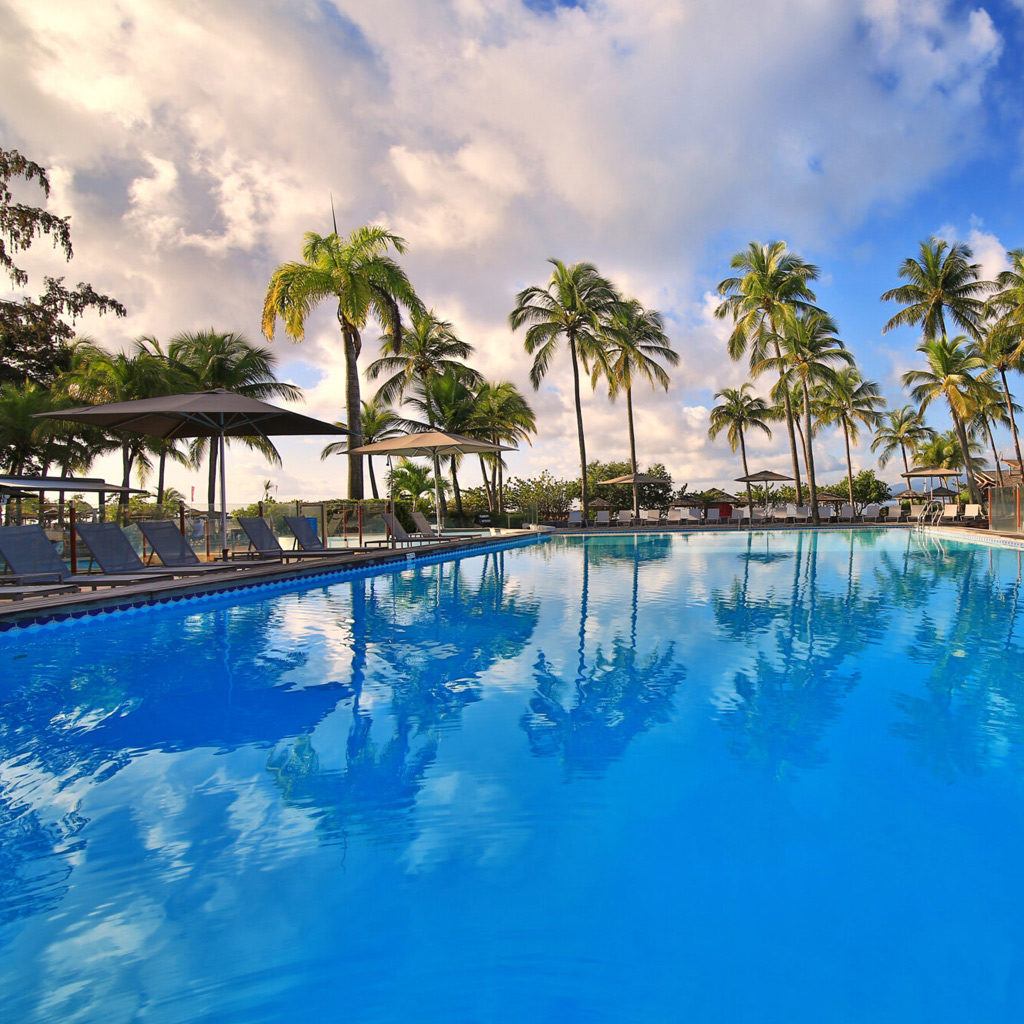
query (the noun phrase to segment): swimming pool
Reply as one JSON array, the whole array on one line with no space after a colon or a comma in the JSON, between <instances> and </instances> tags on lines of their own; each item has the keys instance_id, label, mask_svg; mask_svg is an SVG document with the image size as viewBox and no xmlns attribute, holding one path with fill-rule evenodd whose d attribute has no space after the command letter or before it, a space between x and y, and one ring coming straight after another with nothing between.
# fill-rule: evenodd
<instances>
[{"instance_id":1,"label":"swimming pool","mask_svg":"<svg viewBox=\"0 0 1024 1024\"><path fill-rule=\"evenodd\" d=\"M0 635L0 1021L239 1021L990 1021L1019 1019L1022 1004L1024 704L1019 550L939 540L910 530L619 535L567 538L299 589L115 614Z\"/></svg>"}]
</instances>

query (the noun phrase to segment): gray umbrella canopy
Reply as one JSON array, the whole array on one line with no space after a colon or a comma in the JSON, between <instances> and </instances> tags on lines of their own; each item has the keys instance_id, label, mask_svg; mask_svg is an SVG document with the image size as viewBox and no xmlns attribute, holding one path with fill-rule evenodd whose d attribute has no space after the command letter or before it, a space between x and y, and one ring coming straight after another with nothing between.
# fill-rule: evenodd
<instances>
[{"instance_id":1,"label":"gray umbrella canopy","mask_svg":"<svg viewBox=\"0 0 1024 1024\"><path fill-rule=\"evenodd\" d=\"M959 476L964 471L939 467L916 467L900 475L906 478L918 478L925 477L946 478Z\"/></svg>"},{"instance_id":2,"label":"gray umbrella canopy","mask_svg":"<svg viewBox=\"0 0 1024 1024\"><path fill-rule=\"evenodd\" d=\"M222 541L224 558L227 558L226 503L226 487L224 449L224 437L298 435L351 434L347 429L223 389L209 390L101 405L71 408L38 415L43 417L85 423L120 432L134 433L166 439L208 437L219 439Z\"/></svg>"},{"instance_id":3,"label":"gray umbrella canopy","mask_svg":"<svg viewBox=\"0 0 1024 1024\"><path fill-rule=\"evenodd\" d=\"M740 478L735 478L737 482L752 483L760 483L790 481L794 478L772 471L763 470Z\"/></svg>"},{"instance_id":4,"label":"gray umbrella canopy","mask_svg":"<svg viewBox=\"0 0 1024 1024\"><path fill-rule=\"evenodd\" d=\"M439 457L462 454L484 454L518 450L517 449L438 430L431 430L403 435L349 449L349 453L377 455L432 458L434 465L435 487L435 503L438 533L443 529L440 507L440 476ZM393 494L391 502L393 509Z\"/></svg>"}]
</instances>

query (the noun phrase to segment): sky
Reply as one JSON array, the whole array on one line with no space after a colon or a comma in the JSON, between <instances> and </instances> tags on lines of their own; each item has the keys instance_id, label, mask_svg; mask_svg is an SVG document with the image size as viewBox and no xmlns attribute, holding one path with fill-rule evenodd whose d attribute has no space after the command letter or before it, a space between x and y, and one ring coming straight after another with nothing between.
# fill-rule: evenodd
<instances>
[{"instance_id":1,"label":"sky","mask_svg":"<svg viewBox=\"0 0 1024 1024\"><path fill-rule=\"evenodd\" d=\"M677 487L729 486L742 470L726 441L706 438L715 391L744 382L748 368L726 355L727 322L714 319L715 285L729 274L729 258L749 242L779 239L822 270L814 289L867 378L877 381L891 406L906 404L898 376L919 363L915 330L881 331L896 307L879 302L880 293L898 284L898 266L930 235L969 243L988 278L1006 266L1005 251L1024 246L1024 92L1021 88L1024 0L725 0L586 0L330 0L169 2L0 0L0 143L48 167L53 187L48 209L71 216L75 258L67 268L41 243L23 261L38 284L45 272L85 281L125 303L128 318L85 316L76 329L114 350L145 334L165 340L182 330L234 330L259 343L263 296L273 268L300 255L304 231L330 232L332 196L340 233L376 222L403 236L409 249L401 261L422 300L476 348L472 363L489 378L512 380L529 396L539 423L533 444L508 457L510 475L579 476L569 357L562 351L537 392L529 385L530 358L506 321L518 290L550 280L549 258L591 261L625 293L662 312L680 361L668 392L635 391L639 462L666 464ZM229 454L229 502L251 502L269 478L279 499L345 496L344 459L318 457L328 438L280 439L281 468L236 445ZM313 314L301 345L277 333L278 375L305 388L304 412L331 421L344 417L343 349L332 307ZM590 459L627 459L625 406L586 386L583 412ZM782 427L769 439L750 439L750 469L789 470L788 444ZM842 436L831 430L815 442L818 478L837 481L844 471ZM204 493L206 472L171 468L168 481L186 495ZM364 366L376 353L379 328L371 323L364 334ZM864 441L854 452L855 469L876 467ZM120 478L118 459L96 463L93 473ZM938 408L928 422L943 431L951 425ZM463 485L480 483L468 465Z\"/></svg>"}]
</instances>

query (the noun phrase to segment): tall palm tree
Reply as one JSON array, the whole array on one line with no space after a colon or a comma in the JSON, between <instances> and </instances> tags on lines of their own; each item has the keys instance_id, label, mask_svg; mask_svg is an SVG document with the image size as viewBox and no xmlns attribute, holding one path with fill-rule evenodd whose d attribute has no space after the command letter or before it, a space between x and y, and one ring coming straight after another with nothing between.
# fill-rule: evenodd
<instances>
[{"instance_id":1,"label":"tall palm tree","mask_svg":"<svg viewBox=\"0 0 1024 1024\"><path fill-rule=\"evenodd\" d=\"M799 382L802 392L805 435L805 456L813 522L820 523L813 455L813 431L812 388L819 384L829 384L837 378L834 364L842 362L849 364L854 360L836 335L838 328L832 317L822 311L811 311L800 314L786 313L783 322L784 333L778 344L781 355L762 359L755 367L756 373L772 370L780 374L777 389L788 388L795 382Z\"/></svg>"},{"instance_id":2,"label":"tall palm tree","mask_svg":"<svg viewBox=\"0 0 1024 1024\"><path fill-rule=\"evenodd\" d=\"M788 249L784 240L763 244L751 241L747 248L731 257L730 267L739 273L720 282L715 290L725 299L715 310L716 319L732 316L734 327L728 343L729 355L736 361L747 353L752 367L764 364L766 357L773 355L780 374L784 373L780 341L783 322L794 315L818 312L815 295L808 284L819 276L819 269ZM791 398L788 390L780 394L784 408L798 504L802 502L801 481Z\"/></svg>"},{"instance_id":3,"label":"tall palm tree","mask_svg":"<svg viewBox=\"0 0 1024 1024\"><path fill-rule=\"evenodd\" d=\"M362 346L361 333L372 315L392 337L392 347L397 354L402 344L401 306L417 311L422 307L408 278L389 252L405 253L405 240L377 225L357 228L344 240L335 232L326 236L306 232L301 261L286 262L274 270L265 295L262 322L263 333L272 341L278 317L282 318L287 334L297 342L303 339L307 317L320 302L334 301L344 346L346 374L346 421L351 434L350 447L362 445L360 386L358 361ZM362 456L349 455L349 498L363 498Z\"/></svg>"},{"instance_id":4,"label":"tall palm tree","mask_svg":"<svg viewBox=\"0 0 1024 1024\"><path fill-rule=\"evenodd\" d=\"M967 463L959 437L955 429L940 433L936 433L918 449L918 453L924 465L946 469L964 469ZM981 444L969 436L967 451L972 461L980 457L982 449Z\"/></svg>"},{"instance_id":5,"label":"tall palm tree","mask_svg":"<svg viewBox=\"0 0 1024 1024\"><path fill-rule=\"evenodd\" d=\"M190 390L209 390L220 388L260 400L275 398L294 400L301 398L303 392L297 386L277 380L275 370L277 357L268 347L252 345L242 333L210 330L178 333L168 344L167 361L187 380ZM208 483L208 509L212 521L215 498L218 446L205 438L198 438L190 450L196 464L209 449ZM238 438L245 446L259 451L272 462L279 465L280 459L275 446L263 437Z\"/></svg>"},{"instance_id":6,"label":"tall palm tree","mask_svg":"<svg viewBox=\"0 0 1024 1024\"><path fill-rule=\"evenodd\" d=\"M840 424L844 436L850 506L854 504L851 442L856 444L859 438L859 425L873 429L881 419L881 410L884 405L879 386L873 381L864 380L856 367L851 365L838 369L828 384L817 389L817 413L819 421L827 425Z\"/></svg>"},{"instance_id":7,"label":"tall palm tree","mask_svg":"<svg viewBox=\"0 0 1024 1024\"><path fill-rule=\"evenodd\" d=\"M377 390L376 398L384 404L400 403L412 388L428 380L449 373L461 378L468 386L477 386L482 380L481 375L463 362L473 354L474 347L458 338L451 323L439 319L433 310L412 312L410 327L405 327L397 340L394 333L385 333L380 340L382 356L367 366L367 379L375 380L383 376L384 380Z\"/></svg>"},{"instance_id":8,"label":"tall palm tree","mask_svg":"<svg viewBox=\"0 0 1024 1024\"><path fill-rule=\"evenodd\" d=\"M998 274L993 286L994 290L986 302L986 312L996 317L996 326L1001 330L1006 331L1015 342L1018 348L1024 344L1024 249L1016 249L1008 252L1010 267Z\"/></svg>"},{"instance_id":9,"label":"tall palm tree","mask_svg":"<svg viewBox=\"0 0 1024 1024\"><path fill-rule=\"evenodd\" d=\"M512 382L484 382L476 392L470 435L494 444L514 446L523 441L529 442L530 435L537 432L535 414L526 399ZM490 511L500 514L503 510L503 462L501 452L491 456L480 456L481 468ZM487 469L488 462L493 466L492 475L489 480Z\"/></svg>"},{"instance_id":10,"label":"tall palm tree","mask_svg":"<svg viewBox=\"0 0 1024 1024\"><path fill-rule=\"evenodd\" d=\"M585 262L568 265L556 259L550 259L554 268L548 288L528 287L517 294L513 311L508 315L512 330L526 326L525 349L535 357L529 375L536 391L549 369L560 339L564 340L570 352L581 470L581 496L584 518L588 510L587 467L580 390L580 365L586 370L603 346L603 331L618 306L618 299L614 289L593 264Z\"/></svg>"},{"instance_id":11,"label":"tall palm tree","mask_svg":"<svg viewBox=\"0 0 1024 1024\"><path fill-rule=\"evenodd\" d=\"M369 400L361 402L361 415L364 444L370 444L397 436L402 432L403 419L392 409L384 404L375 396ZM334 442L324 447L321 452L321 460L333 455L344 454L350 443L346 440L341 442ZM367 456L367 465L373 498L379 500L379 496L372 463L372 456ZM337 426L346 426L338 421Z\"/></svg>"},{"instance_id":12,"label":"tall palm tree","mask_svg":"<svg viewBox=\"0 0 1024 1024\"><path fill-rule=\"evenodd\" d=\"M980 356L971 354L968 338L962 335L948 340L944 335L940 338L922 341L917 350L924 355L927 365L925 369L909 370L901 376L903 386L910 389L911 399L916 402L923 413L932 402L941 398L946 402L962 452L966 454L965 465L972 501L981 501L966 431L966 424L977 411L979 392L992 387L989 381L992 371L986 368L984 360Z\"/></svg>"},{"instance_id":13,"label":"tall palm tree","mask_svg":"<svg viewBox=\"0 0 1024 1024\"><path fill-rule=\"evenodd\" d=\"M996 422L1008 422L1013 441L1018 468L1024 470L1015 416L1016 406L1009 388L1006 374L1008 370L1020 370L1024 356L1024 320L1019 333L1011 319L1001 319L993 323L988 323L981 339L972 349L972 354L980 356L988 367L999 374L1002 385L1006 416ZM1020 301L1024 304L1024 282ZM1012 318L1012 309L1006 315ZM998 459L995 467L999 470Z\"/></svg>"},{"instance_id":14,"label":"tall palm tree","mask_svg":"<svg viewBox=\"0 0 1024 1024\"><path fill-rule=\"evenodd\" d=\"M759 430L771 438L771 430L767 423L773 418L771 407L764 399L749 393L754 386L746 381L739 389L725 388L715 393L715 399L722 399L721 404L711 409L708 437L714 440L724 429L732 451L740 449L744 476L749 477L745 443L745 433L750 430ZM753 508L753 499L750 482L746 481L748 507Z\"/></svg>"},{"instance_id":15,"label":"tall palm tree","mask_svg":"<svg viewBox=\"0 0 1024 1024\"><path fill-rule=\"evenodd\" d=\"M660 384L667 392L670 378L661 362L676 366L680 357L670 346L661 315L656 311L645 309L636 298L619 302L604 330L606 345L597 352L592 371L592 383L594 388L602 375L608 383L608 396L613 402L620 392L625 392L631 469L633 475L638 472L632 398L632 387L636 380L647 380L653 389ZM634 516L639 517L637 484L633 484Z\"/></svg>"},{"instance_id":16,"label":"tall palm tree","mask_svg":"<svg viewBox=\"0 0 1024 1024\"><path fill-rule=\"evenodd\" d=\"M908 405L889 412L875 432L875 436L870 447L873 452L878 452L878 462L880 467L884 468L898 450L901 453L906 474L910 472L908 453L915 454L920 447L934 436L935 432L924 424L920 411Z\"/></svg>"},{"instance_id":17,"label":"tall palm tree","mask_svg":"<svg viewBox=\"0 0 1024 1024\"><path fill-rule=\"evenodd\" d=\"M933 236L921 242L919 258L907 257L900 266L898 275L908 283L882 293L881 300L899 302L903 307L883 326L883 334L899 326L921 325L923 338L930 341L947 334L947 318L977 340L981 338L984 302L979 298L991 285L979 280L980 264L972 263L973 253L969 246L963 243L950 244Z\"/></svg>"},{"instance_id":18,"label":"tall palm tree","mask_svg":"<svg viewBox=\"0 0 1024 1024\"><path fill-rule=\"evenodd\" d=\"M1000 486L1004 486L1004 477L992 429L993 424L1004 426L1011 426L1013 413L1021 411L1021 406L1006 396L1000 387L993 385L992 389L986 389L978 395L976 412L968 427L969 436L973 434L981 434L988 443L993 455L995 469Z\"/></svg>"}]
</instances>

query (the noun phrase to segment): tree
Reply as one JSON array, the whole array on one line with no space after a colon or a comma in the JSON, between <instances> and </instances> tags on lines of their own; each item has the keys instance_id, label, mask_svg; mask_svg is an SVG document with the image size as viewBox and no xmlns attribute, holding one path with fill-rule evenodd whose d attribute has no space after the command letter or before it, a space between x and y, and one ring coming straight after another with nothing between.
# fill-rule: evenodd
<instances>
[{"instance_id":1,"label":"tree","mask_svg":"<svg viewBox=\"0 0 1024 1024\"><path fill-rule=\"evenodd\" d=\"M522 441L529 441L530 435L537 432L535 414L526 399L512 382L484 382L476 392L470 429L471 436L499 445L515 446ZM500 514L503 510L503 473L504 463L500 452L490 456L479 456L489 510ZM489 480L487 469L489 463L492 467L492 474Z\"/></svg>"},{"instance_id":2,"label":"tree","mask_svg":"<svg viewBox=\"0 0 1024 1024\"><path fill-rule=\"evenodd\" d=\"M991 389L985 389L978 394L975 414L969 425L969 436L979 432L987 441L992 451L995 470L1001 487L1005 484L1003 474L992 430L992 424L1010 426L1014 412L1021 412L1021 406L1006 397L999 387L994 385Z\"/></svg>"},{"instance_id":3,"label":"tree","mask_svg":"<svg viewBox=\"0 0 1024 1024\"><path fill-rule=\"evenodd\" d=\"M1016 249L1008 252L1011 265L1008 269L998 274L993 286L994 290L986 302L986 312L996 318L995 325L1001 332L1006 332L1019 351L1024 344L1024 249ZM1014 368L1019 369L1020 359L1019 354Z\"/></svg>"},{"instance_id":4,"label":"tree","mask_svg":"<svg viewBox=\"0 0 1024 1024\"><path fill-rule=\"evenodd\" d=\"M526 325L525 349L535 357L529 375L535 391L548 372L560 339L564 339L570 354L579 448L584 518L587 514L586 453L580 391L580 364L586 370L602 348L602 333L619 303L611 283L600 275L593 264L582 262L568 266L556 259L551 259L554 270L546 290L534 285L519 292L508 322L514 331Z\"/></svg>"},{"instance_id":5,"label":"tree","mask_svg":"<svg viewBox=\"0 0 1024 1024\"><path fill-rule=\"evenodd\" d=\"M536 512L539 520L557 520L566 516L573 503L573 488L571 482L556 479L545 469L538 478L511 478L506 487L506 503L509 510L525 513Z\"/></svg>"},{"instance_id":6,"label":"tree","mask_svg":"<svg viewBox=\"0 0 1024 1024\"><path fill-rule=\"evenodd\" d=\"M923 338L927 341L946 336L947 318L976 340L980 339L982 329L983 303L979 296L991 286L979 280L980 265L970 262L974 254L967 244L957 243L951 246L944 240L932 237L920 243L920 259L909 257L900 265L899 276L908 283L883 293L880 300L899 302L903 307L882 327L885 333L899 326L921 325Z\"/></svg>"},{"instance_id":7,"label":"tree","mask_svg":"<svg viewBox=\"0 0 1024 1024\"><path fill-rule=\"evenodd\" d=\"M944 334L941 338L923 341L917 348L924 355L927 365L926 369L910 370L902 375L903 386L910 389L911 396L923 413L932 402L941 398L946 402L962 452L966 455L965 464L972 501L980 503L981 498L975 475L965 425L977 411L979 393L986 388L991 388L989 381L991 373L981 356L970 354L968 337L960 336L948 340Z\"/></svg>"},{"instance_id":8,"label":"tree","mask_svg":"<svg viewBox=\"0 0 1024 1024\"><path fill-rule=\"evenodd\" d=\"M745 433L750 430L759 430L771 438L771 430L767 423L772 416L770 405L762 398L751 394L753 385L747 381L739 389L725 388L715 393L714 397L723 401L711 410L708 435L713 441L724 429L732 451L740 450L744 476L750 476L745 446ZM746 487L749 507L754 507L751 486L748 480Z\"/></svg>"},{"instance_id":9,"label":"tree","mask_svg":"<svg viewBox=\"0 0 1024 1024\"><path fill-rule=\"evenodd\" d=\"M653 389L660 384L667 392L670 378L661 361L673 366L678 365L679 357L669 344L662 317L657 311L647 310L635 299L619 302L604 330L606 345L597 351L592 373L592 384L596 388L598 378L602 376L607 380L609 397L613 402L620 392L625 392L626 400L631 473L637 474L636 446L632 399L633 381L647 380ZM633 516L639 516L638 489L634 486Z\"/></svg>"},{"instance_id":10,"label":"tree","mask_svg":"<svg viewBox=\"0 0 1024 1024\"><path fill-rule=\"evenodd\" d=\"M276 356L268 347L252 345L242 333L218 331L211 327L203 331L178 333L169 343L166 358L174 372L183 376L187 386L183 390L209 390L220 388L260 400L275 398L294 400L301 398L303 392L297 386L279 381L275 374ZM197 462L209 450L208 491L208 510L212 521L214 511L218 454L217 445L207 438L197 438L192 447L192 457ZM245 446L259 451L276 465L280 462L276 447L263 436L239 438Z\"/></svg>"},{"instance_id":11,"label":"tree","mask_svg":"<svg viewBox=\"0 0 1024 1024\"><path fill-rule=\"evenodd\" d=\"M68 344L73 336L75 322L87 310L124 316L125 308L113 298L97 292L88 284L80 283L73 290L64 285L63 278L45 276L43 292L35 300L24 296L0 299L0 383L7 381L19 383L28 379L49 387L69 366ZM67 262L73 258L70 230L70 217L52 214L43 209L15 202L11 184L17 180L37 184L45 197L49 198L50 182L45 169L14 150L0 149L0 266L16 289L25 286L29 279L28 273L15 262L18 253L28 250L37 239L48 237Z\"/></svg>"},{"instance_id":12,"label":"tree","mask_svg":"<svg viewBox=\"0 0 1024 1024\"><path fill-rule=\"evenodd\" d=\"M965 469L966 461L959 437L955 429L936 434L919 448L919 454L925 466L946 469ZM968 452L972 460L980 457L982 447L980 443L968 437Z\"/></svg>"},{"instance_id":13,"label":"tree","mask_svg":"<svg viewBox=\"0 0 1024 1024\"><path fill-rule=\"evenodd\" d=\"M905 472L909 473L908 450L914 455L920 446L934 436L935 432L925 425L919 411L908 405L889 412L878 427L871 445L871 451L879 453L878 460L879 466L884 468L898 450L902 456Z\"/></svg>"},{"instance_id":14,"label":"tree","mask_svg":"<svg viewBox=\"0 0 1024 1024\"><path fill-rule=\"evenodd\" d=\"M817 390L817 415L820 422L829 425L838 424L843 430L847 468L847 479L850 504L854 504L854 479L851 457L851 442L856 444L859 438L859 425L874 428L879 422L884 404L879 387L875 382L864 380L854 365L837 369L832 380Z\"/></svg>"},{"instance_id":15,"label":"tree","mask_svg":"<svg viewBox=\"0 0 1024 1024\"><path fill-rule=\"evenodd\" d=\"M643 475L659 478L659 482L636 485L638 502L642 507L652 509L667 509L673 497L672 477L662 463L656 463L643 470ZM603 462L596 460L589 463L587 469L588 490L592 490L604 481L627 475L631 470L630 462L622 461ZM614 484L600 487L600 495L616 508L634 507L634 486L629 484Z\"/></svg>"},{"instance_id":16,"label":"tree","mask_svg":"<svg viewBox=\"0 0 1024 1024\"><path fill-rule=\"evenodd\" d=\"M836 374L833 364L840 362L852 363L852 357L836 335L838 329L835 322L828 314L819 311L800 314L786 313L784 320L784 334L778 345L780 356L764 358L754 369L758 373L770 368L780 374L778 388L788 389L794 382L799 382L803 396L805 436L805 457L810 495L812 519L816 524L820 522L813 456L812 387L820 383L829 384L835 380Z\"/></svg>"},{"instance_id":17,"label":"tree","mask_svg":"<svg viewBox=\"0 0 1024 1024\"><path fill-rule=\"evenodd\" d=\"M788 250L785 241L774 241L765 245L750 241L747 249L733 255L730 267L741 273L719 282L716 291L726 298L715 310L716 319L732 315L734 327L728 343L729 354L735 361L748 353L751 366L767 365L764 361L769 354L773 354L781 375L782 357L780 341L783 322L797 315L821 312L815 304L816 298L808 283L819 276L819 269ZM780 393L784 409L798 502L802 501L800 471L789 390ZM804 441L805 450L809 450L809 438Z\"/></svg>"},{"instance_id":18,"label":"tree","mask_svg":"<svg viewBox=\"0 0 1024 1024\"><path fill-rule=\"evenodd\" d=\"M382 404L376 396L361 403L361 416L364 444L370 444L397 436L401 433L402 420L393 409ZM324 447L321 452L321 460L333 455L346 453L350 443L346 440L341 442L334 442ZM373 497L379 499L372 461L372 456L367 456L367 465ZM337 427L346 425L336 421Z\"/></svg>"},{"instance_id":19,"label":"tree","mask_svg":"<svg viewBox=\"0 0 1024 1024\"><path fill-rule=\"evenodd\" d=\"M350 447L359 447L363 442L358 359L362 348L361 332L372 315L390 335L393 352L400 353L403 336L400 307L419 312L421 304L405 273L388 251L405 254L405 240L377 225L357 228L344 240L335 232L327 236L306 232L302 260L280 264L272 274L265 296L262 323L264 334L273 341L277 318L282 318L287 334L299 343L304 337L306 321L315 306L330 299L336 303L336 314L343 340L346 372L346 421L351 432ZM363 498L362 460L360 455L349 455L349 498Z\"/></svg>"},{"instance_id":20,"label":"tree","mask_svg":"<svg viewBox=\"0 0 1024 1024\"><path fill-rule=\"evenodd\" d=\"M1005 403L1005 416L998 420L1008 422L1013 441L1018 468L1024 470L1015 416L1017 408L1009 389L1006 374L1008 370L1020 370L1022 357L1024 357L1024 328L1018 333L1012 319L1002 319L994 323L989 323L980 341L974 344L971 351L982 359L985 365L999 374L1002 385L1002 393ZM1022 280L1022 291L1021 302L1024 303L1024 280ZM996 466L1001 478L1001 470L997 459ZM1000 275L1000 280L1005 280L1004 275ZM1020 253L1024 257L1024 249Z\"/></svg>"},{"instance_id":21,"label":"tree","mask_svg":"<svg viewBox=\"0 0 1024 1024\"><path fill-rule=\"evenodd\" d=\"M422 502L431 498L435 492L435 479L427 468L414 463L403 457L391 472L389 482L395 493L411 498L415 507L419 507ZM444 481L438 481L438 486L441 491L447 486Z\"/></svg>"}]
</instances>

